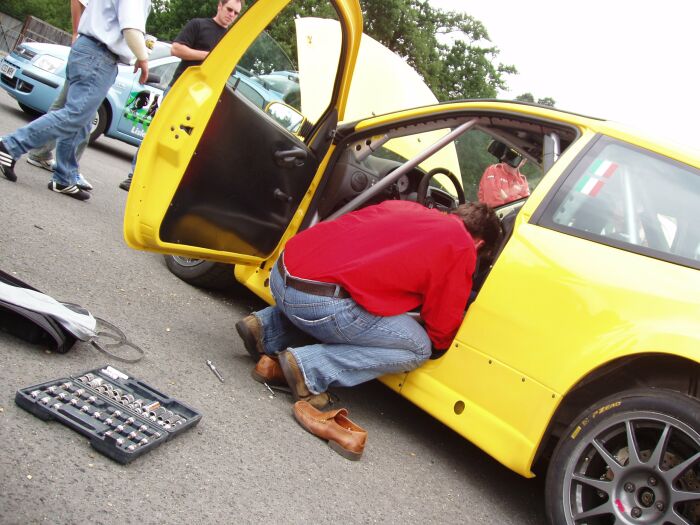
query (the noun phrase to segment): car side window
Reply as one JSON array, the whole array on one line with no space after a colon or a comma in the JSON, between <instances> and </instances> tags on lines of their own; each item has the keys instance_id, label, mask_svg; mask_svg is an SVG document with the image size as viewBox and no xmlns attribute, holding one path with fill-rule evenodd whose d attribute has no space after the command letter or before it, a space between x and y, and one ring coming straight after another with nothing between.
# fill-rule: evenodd
<instances>
[{"instance_id":1,"label":"car side window","mask_svg":"<svg viewBox=\"0 0 700 525\"><path fill-rule=\"evenodd\" d=\"M301 2L293 2L275 18L246 51L234 70L227 83L237 93L264 111L266 115L294 133L298 133L298 127L286 122L293 113L292 121L297 124L303 119L311 125L316 123L328 108L332 98L342 45L342 28L332 4L320 2L314 9L313 18L300 16ZM287 119L278 116L284 114L288 115ZM286 106L286 110L280 110L280 106Z\"/></svg>"},{"instance_id":2,"label":"car side window","mask_svg":"<svg viewBox=\"0 0 700 525\"><path fill-rule=\"evenodd\" d=\"M175 71L180 61L178 60L168 63L159 65L150 68L150 73L158 77L159 82L152 86L159 89L164 90L168 87L173 77Z\"/></svg>"},{"instance_id":3,"label":"car side window","mask_svg":"<svg viewBox=\"0 0 700 525\"><path fill-rule=\"evenodd\" d=\"M542 168L522 156L518 157L515 167L497 169L510 171L498 177L509 177L508 181L502 184L500 191L508 190L497 203L485 200L482 195L482 185L490 167L497 166L500 160L490 149L490 145L494 143L494 137L478 129L470 129L454 140L452 144L438 152L418 166L426 173L435 167L448 168L461 182L467 201L482 201L493 207L500 207L528 196L542 178ZM386 159L404 162L418 152L448 133L451 129L445 129L413 134L387 141L375 154ZM453 184L443 176L439 175L432 179L430 184L455 195Z\"/></svg>"},{"instance_id":4,"label":"car side window","mask_svg":"<svg viewBox=\"0 0 700 525\"><path fill-rule=\"evenodd\" d=\"M577 163L544 212L539 224L606 244L692 267L700 267L700 225L697 220L700 203L700 170L625 143L605 138L600 140Z\"/></svg>"}]
</instances>

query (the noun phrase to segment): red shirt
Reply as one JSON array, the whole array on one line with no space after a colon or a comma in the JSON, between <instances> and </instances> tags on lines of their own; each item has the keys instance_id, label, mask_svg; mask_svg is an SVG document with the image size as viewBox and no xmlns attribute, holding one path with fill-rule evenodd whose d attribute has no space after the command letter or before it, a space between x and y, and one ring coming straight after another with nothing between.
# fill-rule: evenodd
<instances>
[{"instance_id":1,"label":"red shirt","mask_svg":"<svg viewBox=\"0 0 700 525\"><path fill-rule=\"evenodd\" d=\"M287 242L284 253L284 262L289 273L297 277L340 285L347 290L355 301L371 313L381 316L390 316L402 314L421 306L421 314L428 334L436 349L445 349L449 347L461 323L471 289L476 260L476 249L472 238L460 218L407 201L390 200L345 215L335 220L318 224L298 234Z\"/></svg>"},{"instance_id":2,"label":"red shirt","mask_svg":"<svg viewBox=\"0 0 700 525\"><path fill-rule=\"evenodd\" d=\"M530 195L527 179L516 169L514 173L507 168L501 163L486 167L480 182L478 193L478 200L486 204L491 207L495 207L526 197Z\"/></svg>"}]
</instances>

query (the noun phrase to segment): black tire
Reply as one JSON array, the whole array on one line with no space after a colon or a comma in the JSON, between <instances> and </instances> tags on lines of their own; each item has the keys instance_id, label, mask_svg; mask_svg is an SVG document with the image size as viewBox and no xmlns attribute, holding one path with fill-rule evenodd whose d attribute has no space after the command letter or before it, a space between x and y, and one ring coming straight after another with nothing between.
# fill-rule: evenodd
<instances>
[{"instance_id":1,"label":"black tire","mask_svg":"<svg viewBox=\"0 0 700 525\"><path fill-rule=\"evenodd\" d=\"M673 391L649 388L623 392L600 402L583 412L562 438L556 448L548 469L545 492L547 516L551 525L656 524L671 524L688 525L700 523L700 402L696 399Z\"/></svg>"},{"instance_id":2,"label":"black tire","mask_svg":"<svg viewBox=\"0 0 700 525\"><path fill-rule=\"evenodd\" d=\"M108 123L108 113L104 103L99 108L96 116L93 120L90 133L89 140L89 144L92 144L103 134L107 127Z\"/></svg>"},{"instance_id":3,"label":"black tire","mask_svg":"<svg viewBox=\"0 0 700 525\"><path fill-rule=\"evenodd\" d=\"M32 108L22 103L18 102L19 107L27 114L33 117L37 117L42 115L43 113Z\"/></svg>"},{"instance_id":4,"label":"black tire","mask_svg":"<svg viewBox=\"0 0 700 525\"><path fill-rule=\"evenodd\" d=\"M171 272L184 281L197 287L222 290L234 287L237 283L234 276L234 266L229 264L213 262L200 259L194 259L177 256L165 255L164 257L166 265Z\"/></svg>"}]
</instances>

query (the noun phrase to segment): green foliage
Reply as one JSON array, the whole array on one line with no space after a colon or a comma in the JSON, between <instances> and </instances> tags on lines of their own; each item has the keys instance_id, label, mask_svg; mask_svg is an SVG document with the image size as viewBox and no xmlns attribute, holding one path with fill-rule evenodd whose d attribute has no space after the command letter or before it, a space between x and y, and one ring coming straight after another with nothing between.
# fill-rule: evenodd
<instances>
[{"instance_id":1,"label":"green foliage","mask_svg":"<svg viewBox=\"0 0 700 525\"><path fill-rule=\"evenodd\" d=\"M25 20L26 16L31 15L70 33L72 29L71 26L70 2L66 0L3 0L2 3L1 11L21 21Z\"/></svg>"},{"instance_id":2,"label":"green foliage","mask_svg":"<svg viewBox=\"0 0 700 525\"><path fill-rule=\"evenodd\" d=\"M418 72L440 101L461 98L494 98L498 90L506 88L505 75L517 73L515 66L497 63L498 49L494 46L482 46L482 42L488 42L488 34L482 23L467 15L433 8L426 0L361 0L364 22L364 32L403 58ZM278 17L269 29L269 33L275 38L290 57L296 56L293 21L295 17L307 17L338 18L326 0L297 0L289 4L282 16Z\"/></svg>"},{"instance_id":3,"label":"green foliage","mask_svg":"<svg viewBox=\"0 0 700 525\"><path fill-rule=\"evenodd\" d=\"M492 98L496 96L498 89L506 89L505 75L517 73L516 67L497 62L498 50L495 46L481 45L489 41L488 33L483 24L469 15L433 8L427 0L361 0L365 22L365 32L402 57L420 74L439 100L449 100L461 98Z\"/></svg>"},{"instance_id":4,"label":"green foliage","mask_svg":"<svg viewBox=\"0 0 700 525\"><path fill-rule=\"evenodd\" d=\"M479 183L485 167L496 162L495 158L487 152L488 145L492 139L489 135L477 130L467 132L463 135L455 142L465 194L467 201L476 201Z\"/></svg>"},{"instance_id":5,"label":"green foliage","mask_svg":"<svg viewBox=\"0 0 700 525\"><path fill-rule=\"evenodd\" d=\"M524 102L533 103L535 102L534 95L533 97L532 93L527 92L520 95L515 98L516 101L520 101Z\"/></svg>"},{"instance_id":6,"label":"green foliage","mask_svg":"<svg viewBox=\"0 0 700 525\"><path fill-rule=\"evenodd\" d=\"M402 57L418 72L440 101L464 98L494 98L499 89L505 89L508 75L517 74L516 66L503 64L498 61L499 49L490 43L487 30L481 22L466 14L433 8L427 0L360 0L366 33ZM218 0L152 0L152 12L146 30L161 40L171 41L191 18L214 16L216 12ZM270 35L279 42L285 53L294 60L296 55L293 21L295 17L312 16L326 18L338 18L327 0L294 0L269 28ZM3 0L3 11L21 20L30 14L70 32L70 5L68 0ZM554 106L555 102L550 96L537 100L541 104ZM536 101L531 93L525 93L516 100ZM247 0L244 10L257 0Z\"/></svg>"},{"instance_id":7,"label":"green foliage","mask_svg":"<svg viewBox=\"0 0 700 525\"><path fill-rule=\"evenodd\" d=\"M152 10L147 23L147 31L161 40L170 41L174 39L188 21L194 18L200 18L213 17L217 11L218 0L152 0Z\"/></svg>"},{"instance_id":8,"label":"green foliage","mask_svg":"<svg viewBox=\"0 0 700 525\"><path fill-rule=\"evenodd\" d=\"M532 93L527 92L520 95L515 98L515 100L525 102L531 103L535 103L535 99ZM549 97L545 97L537 100L537 104L547 106L554 107L556 102L553 98Z\"/></svg>"}]
</instances>

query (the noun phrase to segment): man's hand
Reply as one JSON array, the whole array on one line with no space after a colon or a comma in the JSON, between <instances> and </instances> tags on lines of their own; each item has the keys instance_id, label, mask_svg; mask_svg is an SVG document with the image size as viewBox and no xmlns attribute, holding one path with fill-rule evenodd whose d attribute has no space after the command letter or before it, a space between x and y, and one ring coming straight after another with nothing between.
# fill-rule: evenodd
<instances>
[{"instance_id":1,"label":"man's hand","mask_svg":"<svg viewBox=\"0 0 700 525\"><path fill-rule=\"evenodd\" d=\"M145 84L147 80L149 71L148 64L148 60L136 60L134 67L134 72L138 71L140 68L141 72L139 79L139 84Z\"/></svg>"}]
</instances>

